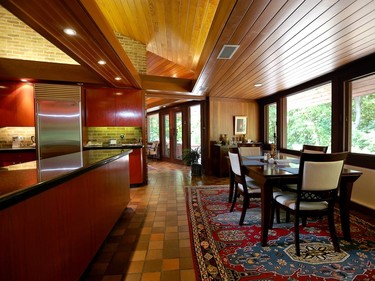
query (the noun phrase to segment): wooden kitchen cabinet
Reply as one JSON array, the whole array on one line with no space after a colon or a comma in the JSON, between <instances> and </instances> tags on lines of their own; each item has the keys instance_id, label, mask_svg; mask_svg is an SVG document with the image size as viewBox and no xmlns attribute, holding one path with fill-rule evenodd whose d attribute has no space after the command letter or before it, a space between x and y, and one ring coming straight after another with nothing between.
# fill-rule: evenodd
<instances>
[{"instance_id":1,"label":"wooden kitchen cabinet","mask_svg":"<svg viewBox=\"0 0 375 281\"><path fill-rule=\"evenodd\" d=\"M132 153L129 154L129 171L130 185L133 186L137 186L142 185L144 181L143 176L144 178L143 171L143 161L142 148L134 148Z\"/></svg>"},{"instance_id":2,"label":"wooden kitchen cabinet","mask_svg":"<svg viewBox=\"0 0 375 281\"><path fill-rule=\"evenodd\" d=\"M34 149L11 149L13 150L0 151L0 167L8 166L10 165L22 163L36 160L36 150Z\"/></svg>"},{"instance_id":3,"label":"wooden kitchen cabinet","mask_svg":"<svg viewBox=\"0 0 375 281\"><path fill-rule=\"evenodd\" d=\"M27 83L3 83L4 88L0 89L0 117L0 127L35 127L34 93L33 86Z\"/></svg>"},{"instance_id":4,"label":"wooden kitchen cabinet","mask_svg":"<svg viewBox=\"0 0 375 281\"><path fill-rule=\"evenodd\" d=\"M137 127L141 127L143 123L143 100L142 91L138 90L128 90L121 95L116 95L116 126L124 126Z\"/></svg>"},{"instance_id":5,"label":"wooden kitchen cabinet","mask_svg":"<svg viewBox=\"0 0 375 281\"><path fill-rule=\"evenodd\" d=\"M86 126L90 127L101 126L129 126L133 127L137 126L141 127L143 125L144 107L144 103L143 92L140 90L123 90L107 88L97 89L92 89L88 88L85 90L86 106Z\"/></svg>"},{"instance_id":6,"label":"wooden kitchen cabinet","mask_svg":"<svg viewBox=\"0 0 375 281\"><path fill-rule=\"evenodd\" d=\"M116 110L115 97L113 94L111 89L86 89L85 91L86 111L85 109L86 126L92 127L99 126L115 126L116 114Z\"/></svg>"}]
</instances>

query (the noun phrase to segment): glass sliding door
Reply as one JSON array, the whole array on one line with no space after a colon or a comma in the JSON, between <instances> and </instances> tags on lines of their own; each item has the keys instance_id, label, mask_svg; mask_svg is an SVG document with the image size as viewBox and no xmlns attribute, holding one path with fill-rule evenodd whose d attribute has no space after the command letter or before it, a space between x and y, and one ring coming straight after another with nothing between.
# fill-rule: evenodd
<instances>
[{"instance_id":1,"label":"glass sliding door","mask_svg":"<svg viewBox=\"0 0 375 281\"><path fill-rule=\"evenodd\" d=\"M190 144L192 150L201 146L201 109L200 105L190 106L190 113L189 111L190 117Z\"/></svg>"},{"instance_id":2,"label":"glass sliding door","mask_svg":"<svg viewBox=\"0 0 375 281\"><path fill-rule=\"evenodd\" d=\"M175 112L174 115L174 160L182 160L182 156L183 138L183 127L182 116L183 116L182 112Z\"/></svg>"},{"instance_id":3,"label":"glass sliding door","mask_svg":"<svg viewBox=\"0 0 375 281\"><path fill-rule=\"evenodd\" d=\"M202 137L201 132L201 104L191 104L184 106L170 108L163 110L158 113L160 117L160 143L162 160L176 163L183 164L182 158L184 149L193 149L201 147L201 141ZM148 114L150 125L148 127L150 138L157 130L152 130L151 123L152 117L157 116L156 114Z\"/></svg>"},{"instance_id":4,"label":"glass sliding door","mask_svg":"<svg viewBox=\"0 0 375 281\"><path fill-rule=\"evenodd\" d=\"M162 122L163 126L162 127L163 143L163 147L162 151L164 159L165 158L170 158L170 121L169 114L165 114L163 115L162 116Z\"/></svg>"}]
</instances>

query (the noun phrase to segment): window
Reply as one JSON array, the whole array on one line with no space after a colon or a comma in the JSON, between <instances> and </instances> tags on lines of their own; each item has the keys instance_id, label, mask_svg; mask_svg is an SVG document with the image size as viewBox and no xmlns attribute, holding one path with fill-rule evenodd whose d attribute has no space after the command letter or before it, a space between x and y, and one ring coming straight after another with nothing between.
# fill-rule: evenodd
<instances>
[{"instance_id":1,"label":"window","mask_svg":"<svg viewBox=\"0 0 375 281\"><path fill-rule=\"evenodd\" d=\"M266 111L265 114L267 122L266 124L266 128L265 132L267 133L265 137L266 142L270 143L274 143L278 141L276 139L277 129L276 125L277 119L277 107L276 103L271 103L273 104L266 105L265 108Z\"/></svg>"},{"instance_id":2,"label":"window","mask_svg":"<svg viewBox=\"0 0 375 281\"><path fill-rule=\"evenodd\" d=\"M332 111L331 94L331 83L329 83L286 97L287 125L287 130L286 143L287 149L296 150L302 149L303 144L318 145L328 145L330 151L331 139L331 115Z\"/></svg>"},{"instance_id":3,"label":"window","mask_svg":"<svg viewBox=\"0 0 375 281\"><path fill-rule=\"evenodd\" d=\"M349 82L349 88L351 96L351 117L350 150L351 152L367 154L375 154L375 75L372 75Z\"/></svg>"},{"instance_id":4,"label":"window","mask_svg":"<svg viewBox=\"0 0 375 281\"><path fill-rule=\"evenodd\" d=\"M147 116L148 134L148 142L159 141L159 114L152 114L154 115L149 115Z\"/></svg>"},{"instance_id":5,"label":"window","mask_svg":"<svg viewBox=\"0 0 375 281\"><path fill-rule=\"evenodd\" d=\"M200 109L201 111L201 107L200 105L190 106L190 144L192 149L196 148L201 146L201 114Z\"/></svg>"}]
</instances>

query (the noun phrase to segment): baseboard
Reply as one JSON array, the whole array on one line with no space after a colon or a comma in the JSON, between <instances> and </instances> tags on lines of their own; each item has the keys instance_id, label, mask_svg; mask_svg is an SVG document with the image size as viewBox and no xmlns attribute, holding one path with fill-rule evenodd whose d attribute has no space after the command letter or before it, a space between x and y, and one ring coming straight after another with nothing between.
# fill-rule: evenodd
<instances>
[{"instance_id":1,"label":"baseboard","mask_svg":"<svg viewBox=\"0 0 375 281\"><path fill-rule=\"evenodd\" d=\"M355 202L351 202L350 204L350 208L357 211L367 215L368 216L370 216L375 217L375 210L359 204Z\"/></svg>"}]
</instances>

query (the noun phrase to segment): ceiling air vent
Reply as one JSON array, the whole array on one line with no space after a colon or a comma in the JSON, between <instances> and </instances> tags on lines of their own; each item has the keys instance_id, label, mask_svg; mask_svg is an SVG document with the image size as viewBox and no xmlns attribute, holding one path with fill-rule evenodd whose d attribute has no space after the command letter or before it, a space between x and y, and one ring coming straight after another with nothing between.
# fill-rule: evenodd
<instances>
[{"instance_id":1,"label":"ceiling air vent","mask_svg":"<svg viewBox=\"0 0 375 281\"><path fill-rule=\"evenodd\" d=\"M232 57L239 47L239 45L224 45L221 50L217 58L218 59L231 59Z\"/></svg>"}]
</instances>

